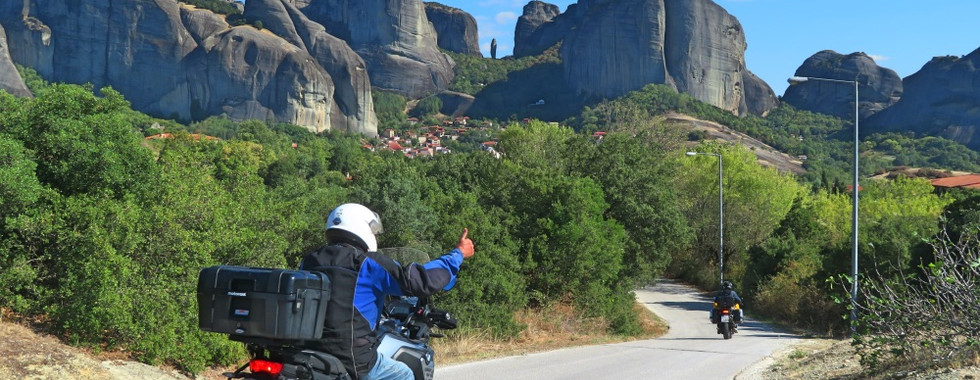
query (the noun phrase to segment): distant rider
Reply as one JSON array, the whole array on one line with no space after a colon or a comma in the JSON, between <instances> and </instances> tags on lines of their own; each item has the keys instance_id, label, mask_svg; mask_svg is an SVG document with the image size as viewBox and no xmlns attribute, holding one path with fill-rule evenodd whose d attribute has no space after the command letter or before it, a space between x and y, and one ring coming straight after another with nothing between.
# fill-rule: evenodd
<instances>
[{"instance_id":1,"label":"distant rider","mask_svg":"<svg viewBox=\"0 0 980 380\"><path fill-rule=\"evenodd\" d=\"M386 295L399 296L427 296L437 292L451 289L456 283L457 274L464 259L474 255L474 247L465 228L455 249L440 257L424 264L408 263L404 266L377 251L376 235L383 231L379 215L361 204L350 203L339 206L331 212L326 223L327 244L304 257L300 269L320 271L328 274L331 281L331 298L328 305L322 338L316 347L341 359L352 379L371 380L412 380L414 376L410 368L402 362L377 354L379 339L376 333Z\"/></svg>"},{"instance_id":2,"label":"distant rider","mask_svg":"<svg viewBox=\"0 0 980 380\"><path fill-rule=\"evenodd\" d=\"M733 283L727 280L722 283L721 289L716 294L713 300L714 303L720 307L724 307L726 304L729 307L733 307L738 304L740 308L736 310L736 314L734 315L736 323L742 323L742 314L741 305L743 301L733 289ZM716 322L717 309L713 307L711 313L711 319L712 323L718 323Z\"/></svg>"}]
</instances>

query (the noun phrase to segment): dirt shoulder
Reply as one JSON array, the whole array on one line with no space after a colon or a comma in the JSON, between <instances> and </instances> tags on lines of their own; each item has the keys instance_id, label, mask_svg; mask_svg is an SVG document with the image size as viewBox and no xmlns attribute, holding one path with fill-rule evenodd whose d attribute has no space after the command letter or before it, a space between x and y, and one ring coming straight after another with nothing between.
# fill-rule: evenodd
<instances>
[{"instance_id":1,"label":"dirt shoulder","mask_svg":"<svg viewBox=\"0 0 980 380\"><path fill-rule=\"evenodd\" d=\"M94 380L119 379L172 380L185 380L189 378L176 371L159 368L132 361L112 359L110 355L96 355L88 351L66 345L55 337L38 332L19 324L3 321L0 325L0 336L3 342L0 346L0 356L5 359L0 361L0 379L34 379L38 380L55 379Z\"/></svg>"},{"instance_id":2,"label":"dirt shoulder","mask_svg":"<svg viewBox=\"0 0 980 380\"><path fill-rule=\"evenodd\" d=\"M232 371L236 368L210 368L192 378L172 368L151 366L124 358L125 354L115 353L96 354L90 351L66 345L57 338L34 330L24 325L0 318L0 355L5 359L0 361L0 380L13 379L52 380L56 379L93 380L226 380L222 373ZM528 327L519 336L508 340L494 340L477 333L460 334L455 332L432 343L441 365L505 356L518 355L575 346L620 342L630 340L653 338L664 334L667 330L666 323L638 304L636 309L640 317L644 333L633 337L615 336L597 333L604 330L602 321L582 319L578 316L575 307L556 305L536 313L521 312L516 316L517 322Z\"/></svg>"},{"instance_id":3,"label":"dirt shoulder","mask_svg":"<svg viewBox=\"0 0 980 380\"><path fill-rule=\"evenodd\" d=\"M860 379L910 379L933 380L980 379L980 366L967 366L960 368L918 369L894 370L881 374L872 374L860 365L860 357L854 353L850 340L828 339L808 339L770 357L743 371L735 380L781 380L786 379L801 380Z\"/></svg>"}]
</instances>

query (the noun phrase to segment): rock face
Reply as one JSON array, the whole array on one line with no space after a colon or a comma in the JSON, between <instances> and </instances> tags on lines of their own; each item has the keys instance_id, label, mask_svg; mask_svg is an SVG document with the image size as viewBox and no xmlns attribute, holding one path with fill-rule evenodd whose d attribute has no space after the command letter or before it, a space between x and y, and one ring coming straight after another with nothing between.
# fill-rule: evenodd
<instances>
[{"instance_id":1,"label":"rock face","mask_svg":"<svg viewBox=\"0 0 980 380\"><path fill-rule=\"evenodd\" d=\"M745 103L747 108L744 111L754 115L764 116L771 110L779 106L779 100L772 89L767 83L750 71L746 70L743 74L746 101Z\"/></svg>"},{"instance_id":2,"label":"rock face","mask_svg":"<svg viewBox=\"0 0 980 380\"><path fill-rule=\"evenodd\" d=\"M11 60L7 46L6 34L1 24L0 27L0 89L19 97L33 96L26 86L15 67L13 61Z\"/></svg>"},{"instance_id":3,"label":"rock face","mask_svg":"<svg viewBox=\"0 0 980 380\"><path fill-rule=\"evenodd\" d=\"M568 29L563 38L561 53L565 66L565 78L571 88L581 95L599 98L614 98L652 83L666 84L697 99L736 114L754 113L763 114L773 107L775 98L768 86L747 70L744 63L745 37L740 22L711 0L583 0L548 24L542 24L532 35L542 38L545 34Z\"/></svg>"},{"instance_id":4,"label":"rock face","mask_svg":"<svg viewBox=\"0 0 980 380\"><path fill-rule=\"evenodd\" d=\"M538 54L561 40L568 30L556 26L553 22L561 14L558 6L534 0L524 6L522 15L518 19L515 30L515 36L514 57L522 57Z\"/></svg>"},{"instance_id":5,"label":"rock face","mask_svg":"<svg viewBox=\"0 0 980 380\"><path fill-rule=\"evenodd\" d=\"M937 57L933 59L917 72L904 79L904 94L900 100L890 107L872 116L861 126L883 131L914 131L918 133L945 137L961 143L975 150L980 150L980 48L963 57Z\"/></svg>"},{"instance_id":6,"label":"rock face","mask_svg":"<svg viewBox=\"0 0 980 380\"><path fill-rule=\"evenodd\" d=\"M583 23L566 37L560 52L565 63L565 77L572 89L580 94L609 98L615 98L650 83L664 83L676 88L673 79L667 75L665 47L666 11L662 1L635 0L609 1L603 12L596 12L587 23Z\"/></svg>"},{"instance_id":7,"label":"rock face","mask_svg":"<svg viewBox=\"0 0 980 380\"><path fill-rule=\"evenodd\" d=\"M482 58L478 38L478 32L476 20L469 14L459 9L432 2L425 2L425 9L427 18L433 25L437 34L437 41L440 48L457 53L470 55Z\"/></svg>"},{"instance_id":8,"label":"rock face","mask_svg":"<svg viewBox=\"0 0 980 380\"><path fill-rule=\"evenodd\" d=\"M453 70L455 63L446 55L439 51L435 31L425 14L425 8L421 0L288 0L312 20L326 27L327 32L344 40L365 60L372 84L380 89L397 93L413 99L417 99L446 90L454 76Z\"/></svg>"},{"instance_id":9,"label":"rock face","mask_svg":"<svg viewBox=\"0 0 980 380\"><path fill-rule=\"evenodd\" d=\"M349 99L343 88L367 88L355 76L331 78L331 73L342 71L332 67L329 73L304 47L295 43L301 40L314 51L331 51L334 57L344 56L343 48L314 48L329 40L301 22L290 23L295 32L288 40L249 26L229 27L221 17L210 12L181 6L171 0L92 0L82 3L72 0L49 0L41 6L30 0L9 0L0 5L0 21L7 29L12 60L33 68L49 81L92 84L96 87L111 86L126 96L135 109L152 114L188 120L223 113L235 119L273 120L305 126L314 132L339 127L371 136L377 136L377 123L372 110L358 102L335 103L334 98ZM272 7L270 2L255 0L256 6ZM270 22L269 27L282 30L289 27ZM281 24L293 18L278 19Z\"/></svg>"},{"instance_id":10,"label":"rock face","mask_svg":"<svg viewBox=\"0 0 980 380\"><path fill-rule=\"evenodd\" d=\"M245 17L250 20L261 20L272 32L311 54L328 73L334 83L333 101L341 111L332 113L331 125L335 128L347 131L364 133L361 129L359 121L364 120L370 121L376 125L377 116L374 112L371 94L371 85L364 61L342 40L327 33L324 27L310 20L294 6L281 0L251 0L246 4Z\"/></svg>"},{"instance_id":11,"label":"rock face","mask_svg":"<svg viewBox=\"0 0 980 380\"><path fill-rule=\"evenodd\" d=\"M853 53L845 56L833 51L826 50L817 53L806 60L796 71L795 76L848 80L855 80L859 82L858 90L860 98L859 114L862 120L896 103L903 94L903 80L892 70L878 66L873 59L863 53ZM789 86L782 99L797 108L836 116L845 120L854 120L854 88L852 84L821 81L809 81Z\"/></svg>"},{"instance_id":12,"label":"rock face","mask_svg":"<svg viewBox=\"0 0 980 380\"><path fill-rule=\"evenodd\" d=\"M449 91L445 91L436 95L442 102L443 106L440 112L444 114L456 117L464 116L473 104L475 102L475 98L470 95L462 93Z\"/></svg>"}]
</instances>

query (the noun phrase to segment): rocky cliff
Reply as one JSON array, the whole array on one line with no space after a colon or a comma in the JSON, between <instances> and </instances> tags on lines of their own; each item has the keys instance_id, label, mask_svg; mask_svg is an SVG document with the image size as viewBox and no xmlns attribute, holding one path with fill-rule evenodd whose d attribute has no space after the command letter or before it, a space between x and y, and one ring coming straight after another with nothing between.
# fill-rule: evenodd
<instances>
[{"instance_id":1,"label":"rocky cliff","mask_svg":"<svg viewBox=\"0 0 980 380\"><path fill-rule=\"evenodd\" d=\"M826 50L817 53L807 59L796 71L795 76L848 80L855 80L859 82L858 90L860 98L859 114L862 120L896 103L903 94L903 80L892 70L878 66L873 59L863 53L853 53L846 56L830 50ZM809 81L789 86L782 99L797 108L836 116L845 120L854 120L854 88L852 84L821 81Z\"/></svg>"},{"instance_id":2,"label":"rocky cliff","mask_svg":"<svg viewBox=\"0 0 980 380\"><path fill-rule=\"evenodd\" d=\"M13 62L10 57L7 45L6 34L1 24L0 26L0 89L19 97L28 96L32 95L26 86L16 69Z\"/></svg>"},{"instance_id":3,"label":"rocky cliff","mask_svg":"<svg viewBox=\"0 0 980 380\"><path fill-rule=\"evenodd\" d=\"M135 109L157 115L188 120L224 113L235 119L259 119L293 123L318 131L339 127L373 136L377 135L376 119L363 101L339 105L334 102L336 87L366 88L354 76L333 78L305 48L276 35L247 26L229 27L222 17L207 11L179 5L171 0L92 0L82 3L72 0L49 0L40 5L32 0L9 0L0 5L0 24L6 28L12 61L34 68L48 81L92 84L96 87L111 86L126 96ZM306 27L307 41L321 41ZM270 22L269 27L285 29ZM335 57L344 54L334 51Z\"/></svg>"},{"instance_id":4,"label":"rocky cliff","mask_svg":"<svg viewBox=\"0 0 980 380\"><path fill-rule=\"evenodd\" d=\"M364 59L373 85L379 89L399 93L415 100L447 89L454 76L453 70L455 63L438 49L436 32L426 16L422 0L288 0L312 20L326 27L327 32L344 40Z\"/></svg>"},{"instance_id":5,"label":"rocky cliff","mask_svg":"<svg viewBox=\"0 0 980 380\"><path fill-rule=\"evenodd\" d=\"M745 102L746 109L742 113L747 112L754 115L764 116L771 110L779 106L779 100L770 86L763 80L750 71L746 70L742 76L746 101Z\"/></svg>"},{"instance_id":6,"label":"rocky cliff","mask_svg":"<svg viewBox=\"0 0 980 380\"><path fill-rule=\"evenodd\" d=\"M244 15L248 20L260 20L269 30L310 54L327 72L334 82L333 101L341 112L332 113L331 125L338 129L363 133L357 128L361 119L376 124L377 119L373 106L370 80L366 70L366 64L344 41L327 33L325 27L310 20L294 6L281 0L251 0L246 3Z\"/></svg>"},{"instance_id":7,"label":"rocky cliff","mask_svg":"<svg viewBox=\"0 0 980 380\"><path fill-rule=\"evenodd\" d=\"M558 6L534 0L529 2L524 6L522 15L518 19L515 30L515 36L514 57L522 57L538 54L562 40L572 23L564 20L555 21L561 13Z\"/></svg>"},{"instance_id":8,"label":"rocky cliff","mask_svg":"<svg viewBox=\"0 0 980 380\"><path fill-rule=\"evenodd\" d=\"M432 2L424 3L427 18L433 25L437 34L438 47L452 52L482 57L478 39L478 30L476 20L469 14L459 9Z\"/></svg>"},{"instance_id":9,"label":"rocky cliff","mask_svg":"<svg viewBox=\"0 0 980 380\"><path fill-rule=\"evenodd\" d=\"M650 83L666 84L697 99L736 114L754 113L762 115L775 105L775 97L767 85L747 70L744 63L745 37L740 22L711 0L582 0L552 22L554 30L561 24L570 31L564 36L561 52L565 67L565 78L573 90L584 96L614 98ZM543 34L546 28L540 26L535 34Z\"/></svg>"},{"instance_id":10,"label":"rocky cliff","mask_svg":"<svg viewBox=\"0 0 980 380\"><path fill-rule=\"evenodd\" d=\"M980 150L980 48L963 57L935 57L916 73L905 78L903 82L904 94L899 101L890 107L870 117L862 127L866 126L872 130L893 131L912 131L922 134L941 136L954 140L976 150Z\"/></svg>"}]
</instances>

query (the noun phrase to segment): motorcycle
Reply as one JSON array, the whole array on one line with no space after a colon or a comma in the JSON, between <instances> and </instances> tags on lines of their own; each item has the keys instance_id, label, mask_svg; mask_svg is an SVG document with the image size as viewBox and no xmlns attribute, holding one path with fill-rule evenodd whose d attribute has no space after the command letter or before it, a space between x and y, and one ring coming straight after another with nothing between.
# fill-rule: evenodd
<instances>
[{"instance_id":1,"label":"motorcycle","mask_svg":"<svg viewBox=\"0 0 980 380\"><path fill-rule=\"evenodd\" d=\"M713 306L715 311L712 322L717 325L717 333L723 335L724 339L731 339L734 333L737 333L737 324L741 322L741 312L739 304L729 305L720 305L715 301Z\"/></svg>"},{"instance_id":2,"label":"motorcycle","mask_svg":"<svg viewBox=\"0 0 980 380\"><path fill-rule=\"evenodd\" d=\"M433 380L435 366L434 353L429 344L431 338L444 337L432 328L445 330L457 328L457 320L446 311L431 306L427 297L415 297L403 296L388 299L382 312L377 332L379 339L378 354L403 362L412 370L415 380ZM229 339L245 343L251 360L233 372L224 373L225 377L232 379L271 380L347 380L351 379L341 361L333 355L307 347L301 341L261 338L229 334ZM399 262L425 262L429 257L420 251L401 248L379 250Z\"/></svg>"}]
</instances>

